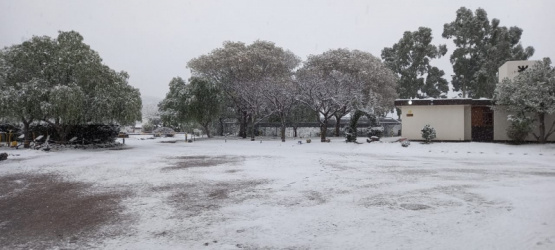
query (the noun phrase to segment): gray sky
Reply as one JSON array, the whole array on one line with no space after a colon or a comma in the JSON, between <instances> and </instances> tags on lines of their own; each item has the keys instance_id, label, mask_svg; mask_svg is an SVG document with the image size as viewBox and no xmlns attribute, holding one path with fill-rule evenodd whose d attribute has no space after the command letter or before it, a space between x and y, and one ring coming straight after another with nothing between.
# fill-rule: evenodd
<instances>
[{"instance_id":1,"label":"gray sky","mask_svg":"<svg viewBox=\"0 0 555 250\"><path fill-rule=\"evenodd\" d=\"M108 66L114 69L127 71L130 75L130 84L139 88L143 96L163 98L168 90L168 84L172 77L180 76L186 79L191 76L186 64L189 60L222 46L222 42L228 40L250 43L258 39L275 42L278 46L288 49L305 60L308 55L321 53L330 49L345 48L367 51L380 58L383 47L390 47L399 40L405 31L415 31L420 25L433 29L434 44L447 44L450 50L445 57L431 62L451 76L452 68L448 58L454 47L451 41L442 39L443 25L454 20L459 7L464 6L473 10L480 7L486 10L489 19L498 18L503 26L518 26L524 30L521 41L524 46L533 46L536 50L533 60L549 56L555 61L555 19L553 15L555 0L497 0L493 1L477 0L454 1L424 0L414 1L402 0L360 1L356 0L330 1L254 1L240 0L230 1L200 0L196 1L82 0L65 1L59 0L0 0L0 47L21 43L34 35L56 37L59 30L65 31L74 30L84 36L85 42L98 52Z\"/></svg>"}]
</instances>

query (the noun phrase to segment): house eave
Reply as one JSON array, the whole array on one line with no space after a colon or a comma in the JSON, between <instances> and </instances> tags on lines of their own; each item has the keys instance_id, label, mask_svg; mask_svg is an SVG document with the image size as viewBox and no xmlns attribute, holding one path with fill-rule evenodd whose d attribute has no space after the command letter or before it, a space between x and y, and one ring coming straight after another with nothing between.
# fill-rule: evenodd
<instances>
[{"instance_id":1,"label":"house eave","mask_svg":"<svg viewBox=\"0 0 555 250\"><path fill-rule=\"evenodd\" d=\"M493 106L494 104L493 100L489 99L469 99L471 98L465 99L457 98L455 99L398 99L394 101L395 106L420 106L443 105L460 105L481 106Z\"/></svg>"}]
</instances>

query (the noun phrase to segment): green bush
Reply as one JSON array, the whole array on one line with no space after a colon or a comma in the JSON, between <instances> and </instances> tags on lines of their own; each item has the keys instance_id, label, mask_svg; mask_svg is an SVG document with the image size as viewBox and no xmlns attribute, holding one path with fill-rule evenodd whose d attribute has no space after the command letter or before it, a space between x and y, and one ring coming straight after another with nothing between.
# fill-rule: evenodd
<instances>
[{"instance_id":1,"label":"green bush","mask_svg":"<svg viewBox=\"0 0 555 250\"><path fill-rule=\"evenodd\" d=\"M344 132L345 134L346 142L356 142L357 138L357 131L354 129L350 127L346 127Z\"/></svg>"},{"instance_id":2,"label":"green bush","mask_svg":"<svg viewBox=\"0 0 555 250\"><path fill-rule=\"evenodd\" d=\"M426 124L422 130L421 131L423 140L424 138L425 143L429 143L434 139L436 138L436 133L435 129L428 124L427 126Z\"/></svg>"},{"instance_id":3,"label":"green bush","mask_svg":"<svg viewBox=\"0 0 555 250\"><path fill-rule=\"evenodd\" d=\"M530 132L531 132L532 128L532 124L533 120L527 117L523 116L515 116L509 115L507 120L511 123L507 129L507 135L515 144L519 144L523 143Z\"/></svg>"}]
</instances>

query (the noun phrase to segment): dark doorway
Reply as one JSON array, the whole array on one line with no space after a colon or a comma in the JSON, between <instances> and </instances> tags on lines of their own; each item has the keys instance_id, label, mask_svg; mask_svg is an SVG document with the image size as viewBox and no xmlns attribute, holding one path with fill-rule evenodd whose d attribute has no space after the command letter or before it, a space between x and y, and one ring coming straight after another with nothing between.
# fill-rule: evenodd
<instances>
[{"instance_id":1,"label":"dark doorway","mask_svg":"<svg viewBox=\"0 0 555 250\"><path fill-rule=\"evenodd\" d=\"M480 141L484 142L493 141L493 111L490 107L484 106L480 106L476 107L471 107L471 133L472 141Z\"/></svg>"}]
</instances>

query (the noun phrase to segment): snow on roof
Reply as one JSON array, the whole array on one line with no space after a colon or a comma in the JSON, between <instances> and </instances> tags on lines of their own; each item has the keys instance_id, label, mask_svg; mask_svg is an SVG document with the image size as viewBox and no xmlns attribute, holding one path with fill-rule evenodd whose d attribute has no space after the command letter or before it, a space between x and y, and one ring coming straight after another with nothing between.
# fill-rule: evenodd
<instances>
[{"instance_id":1,"label":"snow on roof","mask_svg":"<svg viewBox=\"0 0 555 250\"><path fill-rule=\"evenodd\" d=\"M466 105L485 106L489 106L493 105L493 101L490 99L482 98L478 99L462 98L446 98L444 99L399 99L395 100L395 106L407 106L411 105L414 106L437 105Z\"/></svg>"}]
</instances>

